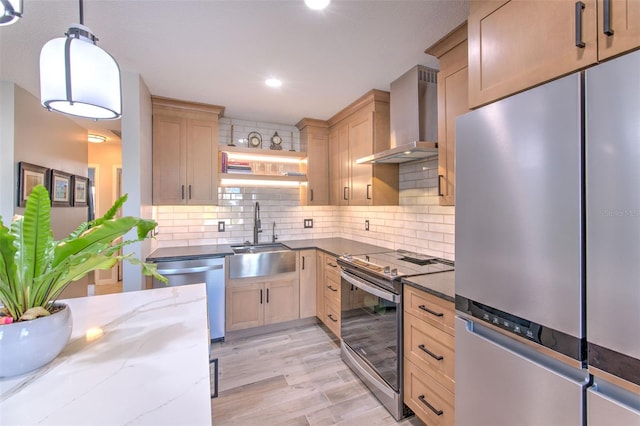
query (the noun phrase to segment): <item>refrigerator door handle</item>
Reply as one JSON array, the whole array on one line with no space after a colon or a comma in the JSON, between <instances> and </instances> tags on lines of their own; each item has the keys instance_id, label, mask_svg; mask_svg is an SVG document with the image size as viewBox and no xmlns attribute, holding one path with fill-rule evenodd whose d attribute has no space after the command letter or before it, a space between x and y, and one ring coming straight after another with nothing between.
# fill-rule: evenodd
<instances>
[{"instance_id":1,"label":"refrigerator door handle","mask_svg":"<svg viewBox=\"0 0 640 426\"><path fill-rule=\"evenodd\" d=\"M509 336L504 332L494 330L479 323L458 315L457 318L465 322L465 331L477 338L510 352L519 357L527 359L544 368L568 379L586 386L589 382L588 374L587 376L583 370L579 370L561 361L545 355L533 347L518 341Z\"/></svg>"}]
</instances>

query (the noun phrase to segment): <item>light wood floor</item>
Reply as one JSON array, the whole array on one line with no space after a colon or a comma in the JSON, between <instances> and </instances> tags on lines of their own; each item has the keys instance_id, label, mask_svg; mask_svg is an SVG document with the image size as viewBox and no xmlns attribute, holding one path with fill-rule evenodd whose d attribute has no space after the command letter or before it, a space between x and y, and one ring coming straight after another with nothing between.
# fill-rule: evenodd
<instances>
[{"instance_id":1,"label":"light wood floor","mask_svg":"<svg viewBox=\"0 0 640 426\"><path fill-rule=\"evenodd\" d=\"M212 417L214 425L310 425L314 426L335 425L404 425L422 425L415 416L397 423L386 410L341 360L339 347L319 325L311 325L274 333L228 342L212 344L211 357L219 359L219 397L212 399Z\"/></svg>"}]
</instances>

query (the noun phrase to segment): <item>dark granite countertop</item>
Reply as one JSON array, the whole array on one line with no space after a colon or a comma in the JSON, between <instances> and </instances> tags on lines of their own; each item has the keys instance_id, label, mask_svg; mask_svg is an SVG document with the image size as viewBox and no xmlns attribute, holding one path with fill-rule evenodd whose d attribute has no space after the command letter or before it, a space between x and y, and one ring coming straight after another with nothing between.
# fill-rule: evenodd
<instances>
[{"instance_id":1,"label":"dark granite countertop","mask_svg":"<svg viewBox=\"0 0 640 426\"><path fill-rule=\"evenodd\" d=\"M418 276L403 278L402 283L424 291L448 301L455 303L455 271L447 271L445 272L441 272Z\"/></svg>"},{"instance_id":2,"label":"dark granite countertop","mask_svg":"<svg viewBox=\"0 0 640 426\"><path fill-rule=\"evenodd\" d=\"M234 254L229 245L203 245L199 246L177 247L170 247L160 248L152 252L146 259L149 262L168 261L194 259L222 257Z\"/></svg>"},{"instance_id":3,"label":"dark granite countertop","mask_svg":"<svg viewBox=\"0 0 640 426\"><path fill-rule=\"evenodd\" d=\"M362 243L343 238L324 238L320 239L297 240L289 241L285 241L282 243L293 250L312 249L319 249L335 256L340 256L346 253L353 254L378 253L393 250L391 249L364 243Z\"/></svg>"},{"instance_id":4,"label":"dark granite countertop","mask_svg":"<svg viewBox=\"0 0 640 426\"><path fill-rule=\"evenodd\" d=\"M354 241L342 238L325 238L321 239L315 239L284 241L281 243L293 250L312 249L319 249L336 256L342 255L346 253L354 254L373 253L388 251L391 249ZM160 248L151 253L146 259L150 262L195 259L217 257L222 257L234 254L230 245L210 245L179 247L170 247Z\"/></svg>"},{"instance_id":5,"label":"dark granite countertop","mask_svg":"<svg viewBox=\"0 0 640 426\"><path fill-rule=\"evenodd\" d=\"M352 254L379 253L391 250L391 249L342 238L324 238L320 239L293 240L281 243L293 250L318 249L337 257L347 253ZM225 245L209 245L182 247L167 247L157 249L147 257L147 261L151 262L222 257L234 254L229 244ZM454 271L450 271L412 277L403 278L402 283L425 291L451 302L455 302L455 288Z\"/></svg>"}]
</instances>

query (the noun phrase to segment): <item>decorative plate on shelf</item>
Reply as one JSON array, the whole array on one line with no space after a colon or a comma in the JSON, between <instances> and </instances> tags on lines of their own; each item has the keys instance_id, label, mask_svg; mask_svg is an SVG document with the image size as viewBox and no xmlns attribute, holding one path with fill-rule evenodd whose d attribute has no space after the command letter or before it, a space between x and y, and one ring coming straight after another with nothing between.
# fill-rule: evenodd
<instances>
[{"instance_id":1,"label":"decorative plate on shelf","mask_svg":"<svg viewBox=\"0 0 640 426\"><path fill-rule=\"evenodd\" d=\"M259 132L250 132L247 139L248 141L248 146L252 148L260 148L262 144L262 138Z\"/></svg>"}]
</instances>

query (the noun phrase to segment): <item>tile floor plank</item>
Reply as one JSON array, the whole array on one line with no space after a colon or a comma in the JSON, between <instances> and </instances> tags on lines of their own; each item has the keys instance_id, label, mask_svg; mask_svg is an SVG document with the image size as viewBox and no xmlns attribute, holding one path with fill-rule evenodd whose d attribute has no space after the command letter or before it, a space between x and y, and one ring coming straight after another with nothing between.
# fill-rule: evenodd
<instances>
[{"instance_id":1,"label":"tile floor plank","mask_svg":"<svg viewBox=\"0 0 640 426\"><path fill-rule=\"evenodd\" d=\"M214 425L295 425L314 426L345 425L396 425L422 425L415 416L397 423L340 358L340 348L319 325L311 325L230 342L213 343L211 347L211 357L219 359L219 397L212 400L212 417Z\"/></svg>"}]
</instances>

